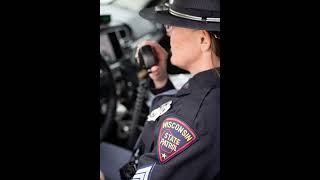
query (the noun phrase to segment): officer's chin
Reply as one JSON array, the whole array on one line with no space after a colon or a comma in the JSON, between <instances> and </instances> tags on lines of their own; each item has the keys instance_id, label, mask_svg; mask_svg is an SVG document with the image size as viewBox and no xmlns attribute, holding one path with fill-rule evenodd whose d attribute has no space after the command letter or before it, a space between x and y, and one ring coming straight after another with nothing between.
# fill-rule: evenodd
<instances>
[{"instance_id":1,"label":"officer's chin","mask_svg":"<svg viewBox=\"0 0 320 180\"><path fill-rule=\"evenodd\" d=\"M173 65L181 69L186 70L183 65L183 60L178 58L175 58L173 55L170 60L172 65Z\"/></svg>"},{"instance_id":2,"label":"officer's chin","mask_svg":"<svg viewBox=\"0 0 320 180\"><path fill-rule=\"evenodd\" d=\"M178 66L177 61L177 60L173 54L170 60L172 65L177 66Z\"/></svg>"}]
</instances>

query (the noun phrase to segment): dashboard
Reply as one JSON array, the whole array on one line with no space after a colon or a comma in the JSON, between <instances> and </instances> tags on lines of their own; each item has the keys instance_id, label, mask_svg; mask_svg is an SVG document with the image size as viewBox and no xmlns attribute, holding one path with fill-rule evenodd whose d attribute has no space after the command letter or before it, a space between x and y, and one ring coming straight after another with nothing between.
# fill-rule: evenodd
<instances>
[{"instance_id":1,"label":"dashboard","mask_svg":"<svg viewBox=\"0 0 320 180\"><path fill-rule=\"evenodd\" d=\"M122 59L127 58L126 54L127 56L126 50L129 46L132 40L131 33L129 27L125 25L121 25L109 27L106 25L101 25L100 28L100 53L105 60L106 60L108 64L112 64Z\"/></svg>"}]
</instances>

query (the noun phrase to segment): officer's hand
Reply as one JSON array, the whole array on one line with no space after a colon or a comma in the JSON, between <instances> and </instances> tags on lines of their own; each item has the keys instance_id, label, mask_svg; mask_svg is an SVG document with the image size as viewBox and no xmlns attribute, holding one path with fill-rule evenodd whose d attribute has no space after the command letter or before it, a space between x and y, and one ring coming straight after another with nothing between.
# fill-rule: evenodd
<instances>
[{"instance_id":1,"label":"officer's hand","mask_svg":"<svg viewBox=\"0 0 320 180\"><path fill-rule=\"evenodd\" d=\"M158 65L152 66L151 71L149 74L150 77L153 81L155 85L155 88L160 88L164 87L167 82L168 78L167 69L167 62L168 54L164 48L160 46L157 42L151 41L143 41L143 42L139 44L135 55L135 56L138 62L139 61L138 56L138 52L140 48L146 45L150 45L154 50L159 61Z\"/></svg>"}]
</instances>

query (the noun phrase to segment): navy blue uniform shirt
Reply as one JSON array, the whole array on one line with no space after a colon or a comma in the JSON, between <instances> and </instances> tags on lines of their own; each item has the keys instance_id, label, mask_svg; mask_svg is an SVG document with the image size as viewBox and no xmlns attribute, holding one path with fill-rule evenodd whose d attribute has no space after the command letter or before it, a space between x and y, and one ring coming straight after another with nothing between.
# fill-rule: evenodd
<instances>
[{"instance_id":1,"label":"navy blue uniform shirt","mask_svg":"<svg viewBox=\"0 0 320 180\"><path fill-rule=\"evenodd\" d=\"M211 69L197 74L188 81L176 94L168 95L157 95L152 104L151 111L141 136L140 145L142 153L138 160L138 167L133 179L168 180L176 180L217 179L220 171L220 76L217 69ZM170 81L166 86L173 87ZM171 88L163 88L167 90Z\"/></svg>"}]
</instances>

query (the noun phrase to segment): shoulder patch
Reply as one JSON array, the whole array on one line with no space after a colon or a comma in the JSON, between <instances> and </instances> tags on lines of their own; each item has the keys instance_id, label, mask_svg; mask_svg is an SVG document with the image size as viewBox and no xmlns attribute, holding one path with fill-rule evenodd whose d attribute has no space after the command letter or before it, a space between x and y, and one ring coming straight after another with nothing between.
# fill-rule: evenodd
<instances>
[{"instance_id":1,"label":"shoulder patch","mask_svg":"<svg viewBox=\"0 0 320 180\"><path fill-rule=\"evenodd\" d=\"M175 117L167 117L162 123L160 127L160 129L158 137L158 157L161 164L165 163L181 152L187 148L196 141L198 137L194 131L194 130L189 127L185 122Z\"/></svg>"}]
</instances>

